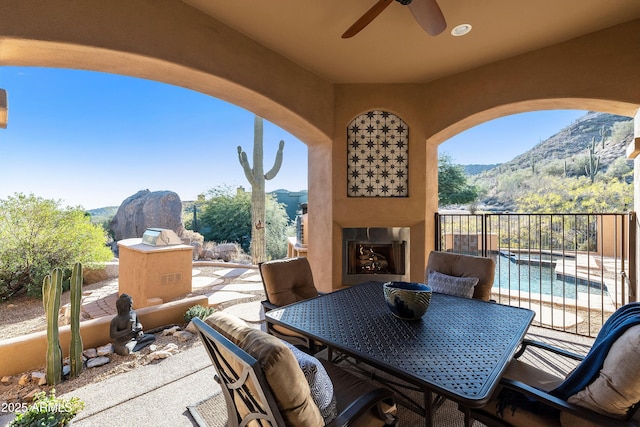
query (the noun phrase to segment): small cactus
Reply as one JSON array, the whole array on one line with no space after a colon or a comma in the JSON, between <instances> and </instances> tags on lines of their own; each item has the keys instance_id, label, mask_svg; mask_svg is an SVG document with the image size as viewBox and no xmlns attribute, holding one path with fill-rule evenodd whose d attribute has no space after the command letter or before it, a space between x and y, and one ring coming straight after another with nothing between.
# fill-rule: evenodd
<instances>
[{"instance_id":1,"label":"small cactus","mask_svg":"<svg viewBox=\"0 0 640 427\"><path fill-rule=\"evenodd\" d=\"M54 385L61 382L63 361L62 352L59 339L58 317L62 288L62 269L55 268L51 274L46 276L43 281L43 303L47 321L47 340L46 363L46 380L49 385Z\"/></svg>"},{"instance_id":2,"label":"small cactus","mask_svg":"<svg viewBox=\"0 0 640 427\"><path fill-rule=\"evenodd\" d=\"M82 357L83 347L82 338L80 332L80 309L82 294L83 271L81 263L76 263L73 268L73 272L71 277L70 290L71 319L71 335L69 356L70 360L70 374L73 378L77 376L82 372L83 366L83 361Z\"/></svg>"}]
</instances>

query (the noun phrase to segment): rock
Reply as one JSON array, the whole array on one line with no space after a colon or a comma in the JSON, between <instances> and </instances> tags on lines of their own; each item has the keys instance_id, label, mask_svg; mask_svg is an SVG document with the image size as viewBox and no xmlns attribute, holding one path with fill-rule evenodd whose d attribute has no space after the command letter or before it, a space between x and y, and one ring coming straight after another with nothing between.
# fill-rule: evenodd
<instances>
[{"instance_id":1,"label":"rock","mask_svg":"<svg viewBox=\"0 0 640 427\"><path fill-rule=\"evenodd\" d=\"M169 335L173 335L177 332L181 330L182 329L178 326L173 326L173 327L163 330L162 335L165 336Z\"/></svg>"},{"instance_id":2,"label":"rock","mask_svg":"<svg viewBox=\"0 0 640 427\"><path fill-rule=\"evenodd\" d=\"M172 353L173 354L177 353L179 350L179 348L177 344L173 343L168 343L163 349L163 351L168 351Z\"/></svg>"},{"instance_id":3,"label":"rock","mask_svg":"<svg viewBox=\"0 0 640 427\"><path fill-rule=\"evenodd\" d=\"M83 268L83 284L87 285L106 280L110 279L114 279L118 277L119 265L117 261L113 261L111 262L92 264L91 266L87 266Z\"/></svg>"},{"instance_id":4,"label":"rock","mask_svg":"<svg viewBox=\"0 0 640 427\"><path fill-rule=\"evenodd\" d=\"M177 339L184 342L187 341L191 340L194 336L193 334L187 331L177 331L174 335Z\"/></svg>"},{"instance_id":5,"label":"rock","mask_svg":"<svg viewBox=\"0 0 640 427\"><path fill-rule=\"evenodd\" d=\"M142 237L147 228L163 228L173 230L178 236L182 236L184 229L182 221L182 203L178 195L171 191L161 191L151 192L147 190L142 190L124 200L110 224L116 241L129 238L138 238Z\"/></svg>"},{"instance_id":6,"label":"rock","mask_svg":"<svg viewBox=\"0 0 640 427\"><path fill-rule=\"evenodd\" d=\"M94 358L98 356L97 351L95 348L88 348L90 349L85 349L83 352L83 356L84 356L89 359Z\"/></svg>"},{"instance_id":7,"label":"rock","mask_svg":"<svg viewBox=\"0 0 640 427\"><path fill-rule=\"evenodd\" d=\"M65 377L69 375L71 370L70 365L66 364L63 367L62 372L62 376Z\"/></svg>"},{"instance_id":8,"label":"rock","mask_svg":"<svg viewBox=\"0 0 640 427\"><path fill-rule=\"evenodd\" d=\"M12 384L13 382L13 377L9 376L4 376L0 379L0 383L7 385Z\"/></svg>"},{"instance_id":9,"label":"rock","mask_svg":"<svg viewBox=\"0 0 640 427\"><path fill-rule=\"evenodd\" d=\"M174 354L169 351L165 350L159 350L149 354L148 357L152 360L158 360L167 358L173 355Z\"/></svg>"},{"instance_id":10,"label":"rock","mask_svg":"<svg viewBox=\"0 0 640 427\"><path fill-rule=\"evenodd\" d=\"M34 401L33 400L36 394L41 392L42 390L39 388L35 388L25 395L23 399L28 402Z\"/></svg>"},{"instance_id":11,"label":"rock","mask_svg":"<svg viewBox=\"0 0 640 427\"><path fill-rule=\"evenodd\" d=\"M214 247L214 256L223 260L226 262L232 261L234 259L238 257L239 251L238 246L234 243L222 243Z\"/></svg>"},{"instance_id":12,"label":"rock","mask_svg":"<svg viewBox=\"0 0 640 427\"><path fill-rule=\"evenodd\" d=\"M35 371L31 373L31 379L36 381L41 379L42 378L46 378L46 373L44 372L39 371Z\"/></svg>"},{"instance_id":13,"label":"rock","mask_svg":"<svg viewBox=\"0 0 640 427\"><path fill-rule=\"evenodd\" d=\"M18 381L18 385L22 385L21 386L25 385L29 383L31 378L29 374L25 374L21 375Z\"/></svg>"},{"instance_id":14,"label":"rock","mask_svg":"<svg viewBox=\"0 0 640 427\"><path fill-rule=\"evenodd\" d=\"M185 329L185 330L190 332L195 335L199 332L198 331L196 327L191 320Z\"/></svg>"},{"instance_id":15,"label":"rock","mask_svg":"<svg viewBox=\"0 0 640 427\"><path fill-rule=\"evenodd\" d=\"M148 346L149 352L153 352L157 350L157 346L156 344L152 344Z\"/></svg>"},{"instance_id":16,"label":"rock","mask_svg":"<svg viewBox=\"0 0 640 427\"><path fill-rule=\"evenodd\" d=\"M105 356L101 356L87 360L87 368L92 368L105 365L106 364L110 362L109 358Z\"/></svg>"},{"instance_id":17,"label":"rock","mask_svg":"<svg viewBox=\"0 0 640 427\"><path fill-rule=\"evenodd\" d=\"M114 349L113 345L110 343L103 346L97 348L97 355L100 356L105 356L114 353Z\"/></svg>"}]
</instances>

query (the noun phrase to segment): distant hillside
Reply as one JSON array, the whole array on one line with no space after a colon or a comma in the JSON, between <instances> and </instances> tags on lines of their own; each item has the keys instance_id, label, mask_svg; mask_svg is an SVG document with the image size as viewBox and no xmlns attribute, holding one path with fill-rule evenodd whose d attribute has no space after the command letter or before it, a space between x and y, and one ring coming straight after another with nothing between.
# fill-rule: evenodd
<instances>
[{"instance_id":1,"label":"distant hillside","mask_svg":"<svg viewBox=\"0 0 640 427\"><path fill-rule=\"evenodd\" d=\"M110 220L114 217L118 210L119 206L110 206L89 210L85 211L90 214L91 218L91 222L94 224L103 224L105 221Z\"/></svg>"},{"instance_id":2,"label":"distant hillside","mask_svg":"<svg viewBox=\"0 0 640 427\"><path fill-rule=\"evenodd\" d=\"M589 157L589 148L594 138L596 142L595 155L600 159L598 173L603 176L615 162L625 161L627 147L633 139L633 120L627 117L593 112L589 112L546 140L508 162L493 166L478 174L468 174L472 183L483 189L485 193L480 205L500 206L507 210L513 210L516 198L521 195L520 191L523 186L519 184L524 177L538 174L544 174L569 177L586 175L585 166ZM604 145L601 134L604 129ZM626 161L631 166L633 161Z\"/></svg>"},{"instance_id":3,"label":"distant hillside","mask_svg":"<svg viewBox=\"0 0 640 427\"><path fill-rule=\"evenodd\" d=\"M469 165L463 165L464 170L467 175L470 176L477 175L483 172L494 168L500 165L501 164L491 164L487 165L475 164L471 164Z\"/></svg>"}]
</instances>

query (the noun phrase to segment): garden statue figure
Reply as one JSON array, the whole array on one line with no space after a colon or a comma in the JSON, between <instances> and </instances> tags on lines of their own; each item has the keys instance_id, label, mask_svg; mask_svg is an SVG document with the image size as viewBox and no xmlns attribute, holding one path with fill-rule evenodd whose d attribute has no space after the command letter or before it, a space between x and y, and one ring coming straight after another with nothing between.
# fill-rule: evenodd
<instances>
[{"instance_id":1,"label":"garden statue figure","mask_svg":"<svg viewBox=\"0 0 640 427\"><path fill-rule=\"evenodd\" d=\"M110 327L110 336L113 342L114 349L117 354L125 356L132 352L136 352L150 344L155 340L154 334L147 334L143 333L142 324L138 322L136 312L132 309L133 303L133 298L124 292L116 301L116 306L118 314L111 320Z\"/></svg>"}]
</instances>

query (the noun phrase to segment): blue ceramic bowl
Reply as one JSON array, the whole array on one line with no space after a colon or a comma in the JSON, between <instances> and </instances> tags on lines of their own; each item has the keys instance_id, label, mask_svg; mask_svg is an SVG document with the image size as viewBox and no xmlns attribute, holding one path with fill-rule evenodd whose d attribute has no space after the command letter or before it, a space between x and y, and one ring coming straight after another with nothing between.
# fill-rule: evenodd
<instances>
[{"instance_id":1,"label":"blue ceramic bowl","mask_svg":"<svg viewBox=\"0 0 640 427\"><path fill-rule=\"evenodd\" d=\"M421 283L392 281L394 282L386 282L383 286L384 295L388 306L393 314L397 317L406 320L416 320L422 318L426 311L429 305L432 293L432 289L428 285Z\"/></svg>"}]
</instances>

